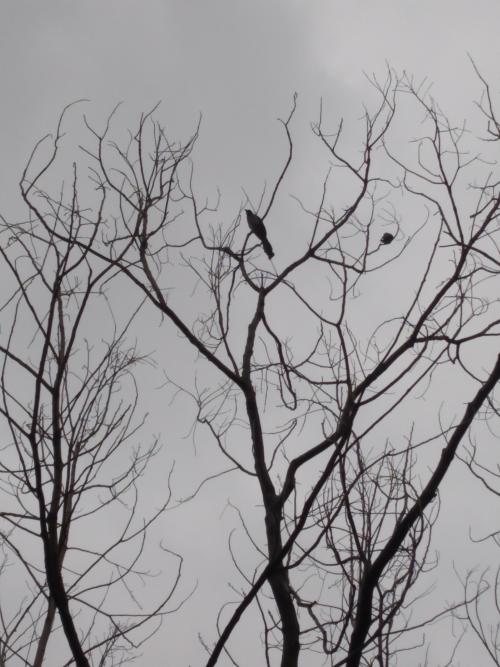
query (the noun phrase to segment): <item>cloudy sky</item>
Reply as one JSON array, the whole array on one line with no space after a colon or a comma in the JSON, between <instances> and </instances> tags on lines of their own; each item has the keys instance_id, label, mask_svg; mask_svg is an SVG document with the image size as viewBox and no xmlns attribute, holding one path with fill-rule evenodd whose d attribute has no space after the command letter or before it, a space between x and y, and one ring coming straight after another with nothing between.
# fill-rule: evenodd
<instances>
[{"instance_id":1,"label":"cloudy sky","mask_svg":"<svg viewBox=\"0 0 500 667\"><path fill-rule=\"evenodd\" d=\"M1 12L2 154L2 181L10 182L35 139L50 130L62 106L81 97L91 100L88 113L98 118L122 100L131 116L161 100L165 117L174 134L191 130L199 114L203 114L201 157L214 182L224 188L236 170L241 185L266 156L266 149L278 141L275 119L287 113L293 92L299 92L301 121L316 119L321 96L336 110L358 112L368 88L363 72L383 74L386 63L434 82L434 92L445 106L468 101L476 90L466 53L471 53L484 73L494 78L500 51L494 28L500 17L500 6L494 0L424 1L387 0L346 2L283 0L202 0L171 1L99 0L26 2L2 2Z\"/></svg>"},{"instance_id":2,"label":"cloudy sky","mask_svg":"<svg viewBox=\"0 0 500 667\"><path fill-rule=\"evenodd\" d=\"M363 102L373 95L365 73L384 76L387 64L433 82L433 93L445 110L461 118L469 114L479 89L468 58L468 53L495 87L498 82L500 55L500 3L496 0L232 0L4 0L0 5L0 170L1 214L17 211L15 191L21 170L35 141L54 128L59 113L67 103L83 98L88 100L74 116L83 113L100 125L117 102L124 102L119 118L123 128L132 124L140 112L161 101L160 115L173 137L187 137L202 115L201 133L195 157L199 190L211 194L218 186L235 213L242 198L242 187L257 201L265 181L273 179L283 161L284 139L276 119L286 117L296 91L299 103L295 126L304 157L308 153L309 122L316 120L321 98L336 121L342 116L359 118ZM197 664L199 645L189 645L185 616L168 650L182 656L177 664ZM202 511L223 516L224 494L205 499ZM294 184L305 193L311 178L318 185L305 160L303 171L294 175ZM143 664L164 665L160 640L145 655ZM190 618L195 625L205 613L197 604L189 608ZM179 539L179 548L196 550L196 538ZM220 521L221 540L225 540L225 524ZM217 596L217 592L202 588L203 594Z\"/></svg>"}]
</instances>

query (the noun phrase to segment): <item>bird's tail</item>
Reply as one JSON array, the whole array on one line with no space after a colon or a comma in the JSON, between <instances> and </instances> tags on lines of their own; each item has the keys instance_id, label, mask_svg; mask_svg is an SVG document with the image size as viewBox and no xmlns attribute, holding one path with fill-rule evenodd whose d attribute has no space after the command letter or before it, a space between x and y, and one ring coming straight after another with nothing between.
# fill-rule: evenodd
<instances>
[{"instance_id":1,"label":"bird's tail","mask_svg":"<svg viewBox=\"0 0 500 667\"><path fill-rule=\"evenodd\" d=\"M265 239L262 239L262 244L264 251L268 257L270 259L274 257L274 253L271 245L267 238L263 238Z\"/></svg>"}]
</instances>

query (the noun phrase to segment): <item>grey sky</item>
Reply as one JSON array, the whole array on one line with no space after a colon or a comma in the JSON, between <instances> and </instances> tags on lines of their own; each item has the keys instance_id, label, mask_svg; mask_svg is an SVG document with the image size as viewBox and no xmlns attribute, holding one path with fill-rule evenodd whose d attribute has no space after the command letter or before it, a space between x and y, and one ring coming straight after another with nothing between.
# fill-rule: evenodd
<instances>
[{"instance_id":1,"label":"grey sky","mask_svg":"<svg viewBox=\"0 0 500 667\"><path fill-rule=\"evenodd\" d=\"M34 138L52 128L55 116L64 104L83 97L92 99L92 113L104 113L122 99L131 110L143 110L162 99L166 117L173 122L173 131L191 129L199 111L204 115L202 142L210 156L214 183L219 183L234 171L234 162L252 147L258 157L276 131L271 121L285 113L294 90L300 93L303 118L315 118L320 95L344 110L366 98L366 84L362 71L382 73L386 59L395 67L435 81L435 93L443 102L469 99L472 79L465 52L471 52L486 75L494 74L500 51L494 28L500 19L500 8L497 2L440 1L312 2L258 0L251 2L240 0L138 2L129 0L69 2L25 2L2 2L1 19L2 146L15 160L13 166L20 165Z\"/></svg>"},{"instance_id":2,"label":"grey sky","mask_svg":"<svg viewBox=\"0 0 500 667\"><path fill-rule=\"evenodd\" d=\"M21 170L35 141L53 129L63 105L83 97L91 100L71 115L76 119L84 112L99 126L117 102L124 101L118 127L133 126L139 113L162 101L158 116L164 120L173 138L187 138L202 113L201 135L195 154L196 180L200 193L211 194L220 186L223 196L222 213L236 215L244 187L254 202L258 200L265 181L272 181L283 162L285 145L277 118L288 115L294 92L298 92L298 113L294 123L301 162L282 194L285 208L295 186L305 198L311 189L316 197L325 171L311 169L307 157L316 154L308 123L317 119L320 97L332 116L332 127L342 115L358 119L364 102L374 96L363 72L384 76L386 64L434 82L433 92L445 110L460 119L469 114L479 90L466 53L472 55L481 71L498 89L500 5L496 0L330 0L61 0L3 1L0 5L0 173L1 213L19 210L15 193ZM189 624L199 622L206 639L214 627L197 598L180 621L166 621L164 635L155 639L140 665L165 665L162 641L168 635L169 651L177 652L179 666L199 664L200 648ZM221 545L235 521L224 508L229 492L225 486L195 508L202 523L223 516L217 527ZM217 564L217 552L207 548L205 565L221 579L200 583L200 597L227 599L225 564ZM196 565L196 539L188 533L170 546L185 549L190 576ZM239 501L251 508L255 504L251 484L238 489ZM161 429L162 398L153 399L153 430ZM173 423L168 438L171 442L186 434L188 424ZM188 507L168 521L190 521ZM190 462L179 457L181 475L188 473ZM285 221L280 219L278 236L286 237ZM467 513L467 499L462 496L457 501ZM450 543L454 538L453 528L461 535L460 525L450 528ZM243 667L252 665L251 653Z\"/></svg>"}]
</instances>

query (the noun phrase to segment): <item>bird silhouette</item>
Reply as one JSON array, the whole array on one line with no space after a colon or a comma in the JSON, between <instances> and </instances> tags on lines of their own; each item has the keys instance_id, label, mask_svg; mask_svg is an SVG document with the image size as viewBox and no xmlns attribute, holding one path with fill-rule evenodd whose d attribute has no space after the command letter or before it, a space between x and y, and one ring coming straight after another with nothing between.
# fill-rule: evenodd
<instances>
[{"instance_id":1,"label":"bird silhouette","mask_svg":"<svg viewBox=\"0 0 500 667\"><path fill-rule=\"evenodd\" d=\"M387 232L383 234L383 235L381 238L380 243L386 245L386 244L390 244L394 239L394 235L390 233Z\"/></svg>"},{"instance_id":2,"label":"bird silhouette","mask_svg":"<svg viewBox=\"0 0 500 667\"><path fill-rule=\"evenodd\" d=\"M261 242L265 253L271 259L274 255L272 247L267 237L267 233L262 219L250 210L246 209L247 222L251 232L254 233Z\"/></svg>"}]
</instances>

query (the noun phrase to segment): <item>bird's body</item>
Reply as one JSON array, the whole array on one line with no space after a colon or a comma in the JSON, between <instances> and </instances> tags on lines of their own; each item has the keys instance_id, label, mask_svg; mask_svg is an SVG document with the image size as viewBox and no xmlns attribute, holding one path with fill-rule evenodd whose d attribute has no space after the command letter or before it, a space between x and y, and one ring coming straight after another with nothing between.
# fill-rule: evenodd
<instances>
[{"instance_id":1,"label":"bird's body","mask_svg":"<svg viewBox=\"0 0 500 667\"><path fill-rule=\"evenodd\" d=\"M251 232L254 233L261 242L265 253L271 259L274 255L272 247L267 237L267 232L262 219L250 210L247 209L246 212L247 221Z\"/></svg>"},{"instance_id":2,"label":"bird's body","mask_svg":"<svg viewBox=\"0 0 500 667\"><path fill-rule=\"evenodd\" d=\"M380 241L380 243L386 245L386 244L390 244L394 239L394 235L390 233L386 232L387 233L384 233Z\"/></svg>"}]
</instances>

